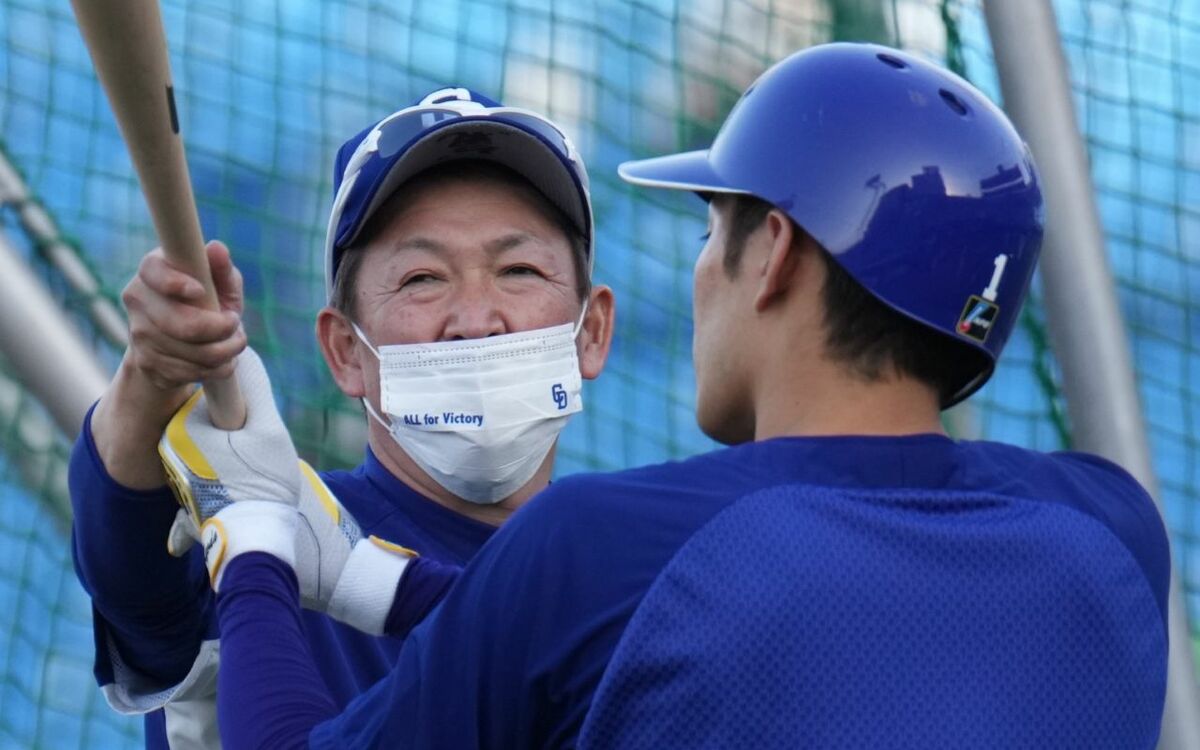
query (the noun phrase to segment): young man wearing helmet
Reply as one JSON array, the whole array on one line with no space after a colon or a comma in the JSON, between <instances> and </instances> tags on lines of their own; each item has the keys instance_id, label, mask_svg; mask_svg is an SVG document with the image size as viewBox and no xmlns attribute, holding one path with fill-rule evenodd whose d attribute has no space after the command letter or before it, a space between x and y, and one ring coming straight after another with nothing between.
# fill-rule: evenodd
<instances>
[{"instance_id":1,"label":"young man wearing helmet","mask_svg":"<svg viewBox=\"0 0 1200 750\"><path fill-rule=\"evenodd\" d=\"M1165 694L1169 552L1161 520L1147 495L1123 470L1099 458L1075 453L1042 454L999 444L951 440L940 425L939 410L968 396L990 376L1026 294L1040 247L1043 219L1036 170L1023 143L1003 114L964 81L916 57L874 45L835 44L800 52L770 69L742 96L709 150L626 164L620 174L637 184L694 191L708 199L711 234L695 265L694 302L698 421L709 435L732 446L679 463L560 480L536 498L486 545L432 616L411 633L389 678L340 715L287 645L298 623L288 552L244 555L229 562L219 598L223 622L249 623L227 639L222 683L246 699L221 706L222 731L252 746L265 741L255 722L269 716L283 738L313 747L1154 747ZM287 496L231 488L238 502L290 504ZM252 634L265 627L282 636L260 649ZM261 674L283 690L254 689Z\"/></svg>"},{"instance_id":2,"label":"young man wearing helmet","mask_svg":"<svg viewBox=\"0 0 1200 750\"><path fill-rule=\"evenodd\" d=\"M325 250L327 306L318 316L316 333L335 380L348 396L362 401L369 427L366 459L355 471L326 473L323 478L355 519L313 528L308 558L320 556L315 575L302 579L307 604L330 614L306 613L304 638L337 705L344 705L390 670L399 643L362 634L330 617L373 631L404 632L440 594L448 578L409 578L404 606L387 609L406 556L370 558L372 534L417 550L425 564L465 565L501 522L549 481L557 437L569 415L581 409L580 379L597 377L607 354L614 320L611 290L591 284L593 229L586 171L573 146L556 125L534 113L507 108L465 89L444 89L366 129L342 146L335 165L335 198ZM147 714L146 741L149 747L212 747L218 745L213 696L219 644L214 603L200 549L188 549L198 531L169 493L155 447L171 414L187 399L195 381L229 374L247 341L240 328L241 280L224 247L214 242L208 252L224 309L220 313L199 308L198 283L170 267L156 250L124 292L134 340L109 390L91 413L71 459L76 569L94 601L98 679L114 709ZM348 615L334 588L356 542L363 585L390 586L366 622ZM190 436L183 429L164 442L164 453L186 471ZM305 495L312 504L329 495L310 470ZM242 444L250 455L273 452L270 442ZM346 549L330 554L331 538ZM256 397L271 402L270 387Z\"/></svg>"}]
</instances>

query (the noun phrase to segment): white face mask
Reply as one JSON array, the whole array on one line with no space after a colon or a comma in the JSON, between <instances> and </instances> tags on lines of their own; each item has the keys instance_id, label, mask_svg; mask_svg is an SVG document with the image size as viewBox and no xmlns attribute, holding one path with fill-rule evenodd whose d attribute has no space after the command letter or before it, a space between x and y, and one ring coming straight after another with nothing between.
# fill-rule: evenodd
<instances>
[{"instance_id":1,"label":"white face mask","mask_svg":"<svg viewBox=\"0 0 1200 750\"><path fill-rule=\"evenodd\" d=\"M478 339L373 347L356 325L356 334L379 358L382 418L364 398L364 406L417 465L449 492L472 503L491 504L505 499L531 479L547 455L569 416L581 410L581 375L574 341L583 317L578 323Z\"/></svg>"}]
</instances>

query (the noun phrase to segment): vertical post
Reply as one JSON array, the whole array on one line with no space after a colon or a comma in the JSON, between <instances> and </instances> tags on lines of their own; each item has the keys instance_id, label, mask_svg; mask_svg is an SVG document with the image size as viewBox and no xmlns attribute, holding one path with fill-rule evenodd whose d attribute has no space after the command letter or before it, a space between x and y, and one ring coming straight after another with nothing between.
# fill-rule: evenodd
<instances>
[{"instance_id":1,"label":"vertical post","mask_svg":"<svg viewBox=\"0 0 1200 750\"><path fill-rule=\"evenodd\" d=\"M1047 320L1064 380L1064 389L1076 447L1105 457L1123 466L1161 503L1145 432L1130 355L1091 185L1086 151L1078 127L1056 20L1049 0L983 0L1006 110L1031 147L1042 178L1048 220L1041 263ZM1170 656L1166 707L1159 747L1163 750L1200 750L1200 702L1190 654L1191 636L1178 577L1173 575L1169 619Z\"/></svg>"},{"instance_id":2,"label":"vertical post","mask_svg":"<svg viewBox=\"0 0 1200 750\"><path fill-rule=\"evenodd\" d=\"M87 410L107 387L108 377L75 329L44 286L4 235L0 232L0 348L19 378L46 408L62 431L71 439L77 435Z\"/></svg>"},{"instance_id":3,"label":"vertical post","mask_svg":"<svg viewBox=\"0 0 1200 750\"><path fill-rule=\"evenodd\" d=\"M77 250L66 243L56 223L43 206L37 201L0 144L0 207L11 207L26 234L49 263L75 293L87 301L87 312L96 329L112 344L119 349L124 349L129 343L128 327L123 313L106 297L100 293L100 283L78 254Z\"/></svg>"}]
</instances>

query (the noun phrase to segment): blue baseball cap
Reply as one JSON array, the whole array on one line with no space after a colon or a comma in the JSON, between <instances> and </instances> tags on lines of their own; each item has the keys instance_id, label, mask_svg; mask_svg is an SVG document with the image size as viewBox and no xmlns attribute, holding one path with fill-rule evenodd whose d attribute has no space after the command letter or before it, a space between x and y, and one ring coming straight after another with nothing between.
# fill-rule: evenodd
<instances>
[{"instance_id":1,"label":"blue baseball cap","mask_svg":"<svg viewBox=\"0 0 1200 750\"><path fill-rule=\"evenodd\" d=\"M325 283L327 299L332 295L334 281L344 251L356 241L372 214L408 180L431 167L461 160L481 160L497 163L519 174L564 215L586 241L589 278L594 264L593 220L586 169L572 142L554 122L532 111L508 107L466 88L444 88L430 93L413 106L394 112L346 141L338 151L334 169L334 199L325 242Z\"/></svg>"}]
</instances>

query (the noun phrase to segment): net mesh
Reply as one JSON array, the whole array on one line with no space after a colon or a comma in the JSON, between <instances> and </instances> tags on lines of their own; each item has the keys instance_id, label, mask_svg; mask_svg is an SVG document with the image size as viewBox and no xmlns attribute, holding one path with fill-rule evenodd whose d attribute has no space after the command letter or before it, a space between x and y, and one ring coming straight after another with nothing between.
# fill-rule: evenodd
<instances>
[{"instance_id":1,"label":"net mesh","mask_svg":"<svg viewBox=\"0 0 1200 750\"><path fill-rule=\"evenodd\" d=\"M463 85L550 115L571 133L590 167L597 222L596 279L615 287L619 313L614 349L603 377L585 387L586 408L561 439L559 470L614 469L691 454L712 447L694 425L690 347L690 268L705 228L700 205L690 196L633 190L616 179L616 165L626 159L706 146L737 95L766 65L796 49L835 38L895 43L949 64L999 100L989 43L977 1L916 0L462 0L211 2L164 1L163 6L181 118L204 233L227 241L245 278L248 334L272 373L283 412L302 454L324 468L360 461L365 424L361 411L333 387L313 339L313 314L323 300L320 259L335 147L367 124L443 84ZM1195 425L1200 419L1200 364L1194 332L1200 321L1200 67L1188 53L1200 43L1199 4L1068 0L1056 4L1124 315L1127 321L1175 552L1194 623L1200 623L1200 481ZM0 227L44 278L111 368L120 350L92 317L98 300L112 304L155 238L123 146L67 4L48 0L0 0L0 147L71 242L62 248L98 276L99 289L67 283L44 242L29 233L11 203L0 212ZM140 744L140 723L109 712L92 683L89 605L71 570L62 481L68 443L5 367L0 369L0 747L120 747ZM1036 291L995 379L967 406L947 414L952 431L1051 450L1070 444L1056 367Z\"/></svg>"}]
</instances>

